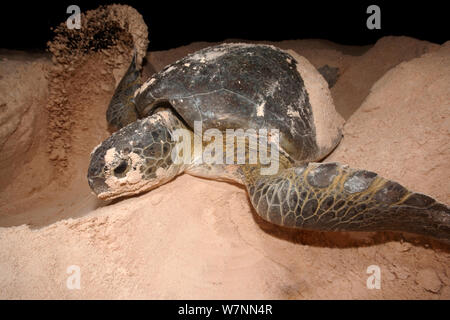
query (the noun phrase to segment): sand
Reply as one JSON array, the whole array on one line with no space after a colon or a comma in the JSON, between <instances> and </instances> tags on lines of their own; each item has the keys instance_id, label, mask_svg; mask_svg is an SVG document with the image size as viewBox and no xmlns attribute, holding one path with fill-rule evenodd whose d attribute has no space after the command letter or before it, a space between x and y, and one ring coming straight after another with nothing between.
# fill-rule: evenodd
<instances>
[{"instance_id":1,"label":"sand","mask_svg":"<svg viewBox=\"0 0 450 320\"><path fill-rule=\"evenodd\" d=\"M89 154L108 134L105 111L118 79L128 63L127 51L112 60L105 59L109 52L96 52L83 57L69 74L60 76L51 56L4 51L0 52L0 170L3 183L0 187L0 298L5 299L84 299L120 298L160 299L450 299L450 248L436 241L415 235L385 232L375 233L341 233L291 230L266 223L255 214L244 189L236 185L183 175L151 192L119 201L103 202L90 193L86 178ZM303 40L272 43L284 49L291 49L304 56L316 67L326 64L340 68L341 75L331 92L339 112L349 118L344 128L344 139L328 160L345 162L355 167L370 169L404 184L413 190L426 193L446 203L450 203L449 129L450 125L450 44L438 45L403 37L382 38L375 46L362 48L341 46L322 40ZM189 46L147 54L143 73L148 75L184 55L211 44L195 43ZM370 264L381 268L381 289L368 289L366 284ZM67 289L68 267L79 266L81 274L80 289Z\"/></svg>"}]
</instances>

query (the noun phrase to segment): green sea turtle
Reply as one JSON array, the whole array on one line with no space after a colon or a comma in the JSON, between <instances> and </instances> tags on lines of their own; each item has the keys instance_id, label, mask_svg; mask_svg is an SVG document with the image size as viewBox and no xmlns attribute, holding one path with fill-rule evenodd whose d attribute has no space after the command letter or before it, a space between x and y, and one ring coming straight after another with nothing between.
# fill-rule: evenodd
<instances>
[{"instance_id":1,"label":"green sea turtle","mask_svg":"<svg viewBox=\"0 0 450 320\"><path fill-rule=\"evenodd\" d=\"M250 200L258 215L273 224L303 229L353 231L377 231L381 230L402 231L426 235L448 242L450 238L450 207L422 194L411 192L399 184L381 177L373 172L356 169L337 163L318 163L340 142L343 120L335 110L327 84L306 59L268 45L223 44L198 51L170 65L141 84L134 59L116 90L107 111L107 122L118 130L92 152L88 175L89 186L100 199L109 199L136 194L163 184L183 172L202 177L234 181L246 187ZM252 134L245 137L244 163L234 161L239 157L233 152L230 162L203 163L201 153L195 151L195 142L200 142L214 158L219 149L207 148L220 141L197 136L194 129L200 123L203 130L213 129L215 133L225 133L229 130L244 129L262 138L261 129L277 129L280 135L267 136L270 146L265 150L250 143ZM271 160L276 162L275 171L268 174L261 173L272 165L260 160L263 151L270 155L279 154ZM188 149L178 149L177 143L182 140L193 147L194 151ZM174 139L180 131L189 133L182 139ZM256 151L257 161L250 161L251 151ZM232 148L236 146L233 135Z\"/></svg>"}]
</instances>

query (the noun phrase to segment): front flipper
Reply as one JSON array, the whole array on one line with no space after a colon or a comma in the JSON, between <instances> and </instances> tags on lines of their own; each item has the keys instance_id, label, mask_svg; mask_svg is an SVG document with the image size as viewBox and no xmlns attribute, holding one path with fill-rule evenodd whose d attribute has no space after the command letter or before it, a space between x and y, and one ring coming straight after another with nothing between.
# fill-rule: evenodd
<instances>
[{"instance_id":1,"label":"front flipper","mask_svg":"<svg viewBox=\"0 0 450 320\"><path fill-rule=\"evenodd\" d=\"M383 230L411 232L437 238L448 242L450 238L450 208L425 195L411 192L399 184L381 177L375 173L363 170L355 170L337 163L310 163L304 166L286 169L277 175L269 176L260 176L253 184L247 185L251 201L257 212L263 219L278 225L303 229L330 231L379 231Z\"/></svg>"},{"instance_id":2,"label":"front flipper","mask_svg":"<svg viewBox=\"0 0 450 320\"><path fill-rule=\"evenodd\" d=\"M138 119L138 114L136 110L134 99L134 93L141 85L140 75L137 69L136 64L137 53L135 51L130 65L127 71L121 80L115 91L107 110L106 115L108 124L115 130L117 130Z\"/></svg>"}]
</instances>

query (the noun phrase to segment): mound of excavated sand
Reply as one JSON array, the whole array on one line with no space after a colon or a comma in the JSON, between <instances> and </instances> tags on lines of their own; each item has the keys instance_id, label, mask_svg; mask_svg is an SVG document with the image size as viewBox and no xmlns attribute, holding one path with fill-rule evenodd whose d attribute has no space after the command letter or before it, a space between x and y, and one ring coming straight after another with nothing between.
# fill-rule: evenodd
<instances>
[{"instance_id":1,"label":"mound of excavated sand","mask_svg":"<svg viewBox=\"0 0 450 320\"><path fill-rule=\"evenodd\" d=\"M48 148L50 159L59 170L59 174L65 173L69 164L75 122L83 123L84 127L92 125L89 119L81 119L83 114L96 111L92 107L94 101L89 101L89 97L103 93L107 93L116 86L131 60L133 49L137 52L138 68L147 50L148 40L147 27L141 15L134 9L128 6L115 5L101 7L82 14L81 19L81 29L68 29L65 23L61 23L55 30L55 37L48 45L54 64L50 74L50 102L47 107L49 114L48 127L50 134ZM111 75L115 77L111 85Z\"/></svg>"},{"instance_id":2,"label":"mound of excavated sand","mask_svg":"<svg viewBox=\"0 0 450 320\"><path fill-rule=\"evenodd\" d=\"M438 49L408 62L404 62L389 71L371 87L370 94L355 114L349 119L344 128L344 140L328 159L343 162L355 167L372 170L401 183L413 190L431 195L445 203L450 203L450 118L450 41Z\"/></svg>"},{"instance_id":3,"label":"mound of excavated sand","mask_svg":"<svg viewBox=\"0 0 450 320\"><path fill-rule=\"evenodd\" d=\"M89 154L95 146L109 135L105 118L106 109L115 87L128 66L135 48L137 52L139 65L145 55L148 42L147 28L141 15L134 9L128 6L112 5L83 13L81 18L82 26L81 30L71 30L63 23L55 29L55 38L47 44L52 55L51 62L45 57L39 60L24 54L4 53L0 55L16 60L20 56L21 66L1 83L0 90L7 92L6 98L11 97L5 113L0 113L1 132L15 132L0 155L0 168L3 178L0 197L0 215L1 225L11 225L23 223L40 224L70 216L77 215L73 211L67 212L67 204L83 203L83 214L96 206L96 201L87 204L84 200L90 193L85 177L89 160ZM23 61L29 59L35 67L30 67ZM13 64L5 63L12 69Z\"/></svg>"},{"instance_id":4,"label":"mound of excavated sand","mask_svg":"<svg viewBox=\"0 0 450 320\"><path fill-rule=\"evenodd\" d=\"M429 42L406 37L395 37L394 36L381 38L375 45L362 55L354 58L351 63L347 68L342 70L340 81L332 88L332 92L335 102L336 108L346 120L356 111L368 95L373 84L380 78L390 69L402 62L408 61L422 55L422 54L436 50L439 46Z\"/></svg>"}]
</instances>

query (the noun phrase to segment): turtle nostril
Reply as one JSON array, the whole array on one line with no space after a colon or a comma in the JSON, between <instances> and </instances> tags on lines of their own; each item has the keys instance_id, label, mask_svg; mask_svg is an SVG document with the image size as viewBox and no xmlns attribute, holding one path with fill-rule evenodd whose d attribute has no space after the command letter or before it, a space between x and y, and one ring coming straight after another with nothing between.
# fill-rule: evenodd
<instances>
[{"instance_id":1,"label":"turtle nostril","mask_svg":"<svg viewBox=\"0 0 450 320\"><path fill-rule=\"evenodd\" d=\"M125 171L127 170L128 166L128 162L124 160L114 169L114 175L122 177Z\"/></svg>"}]
</instances>

